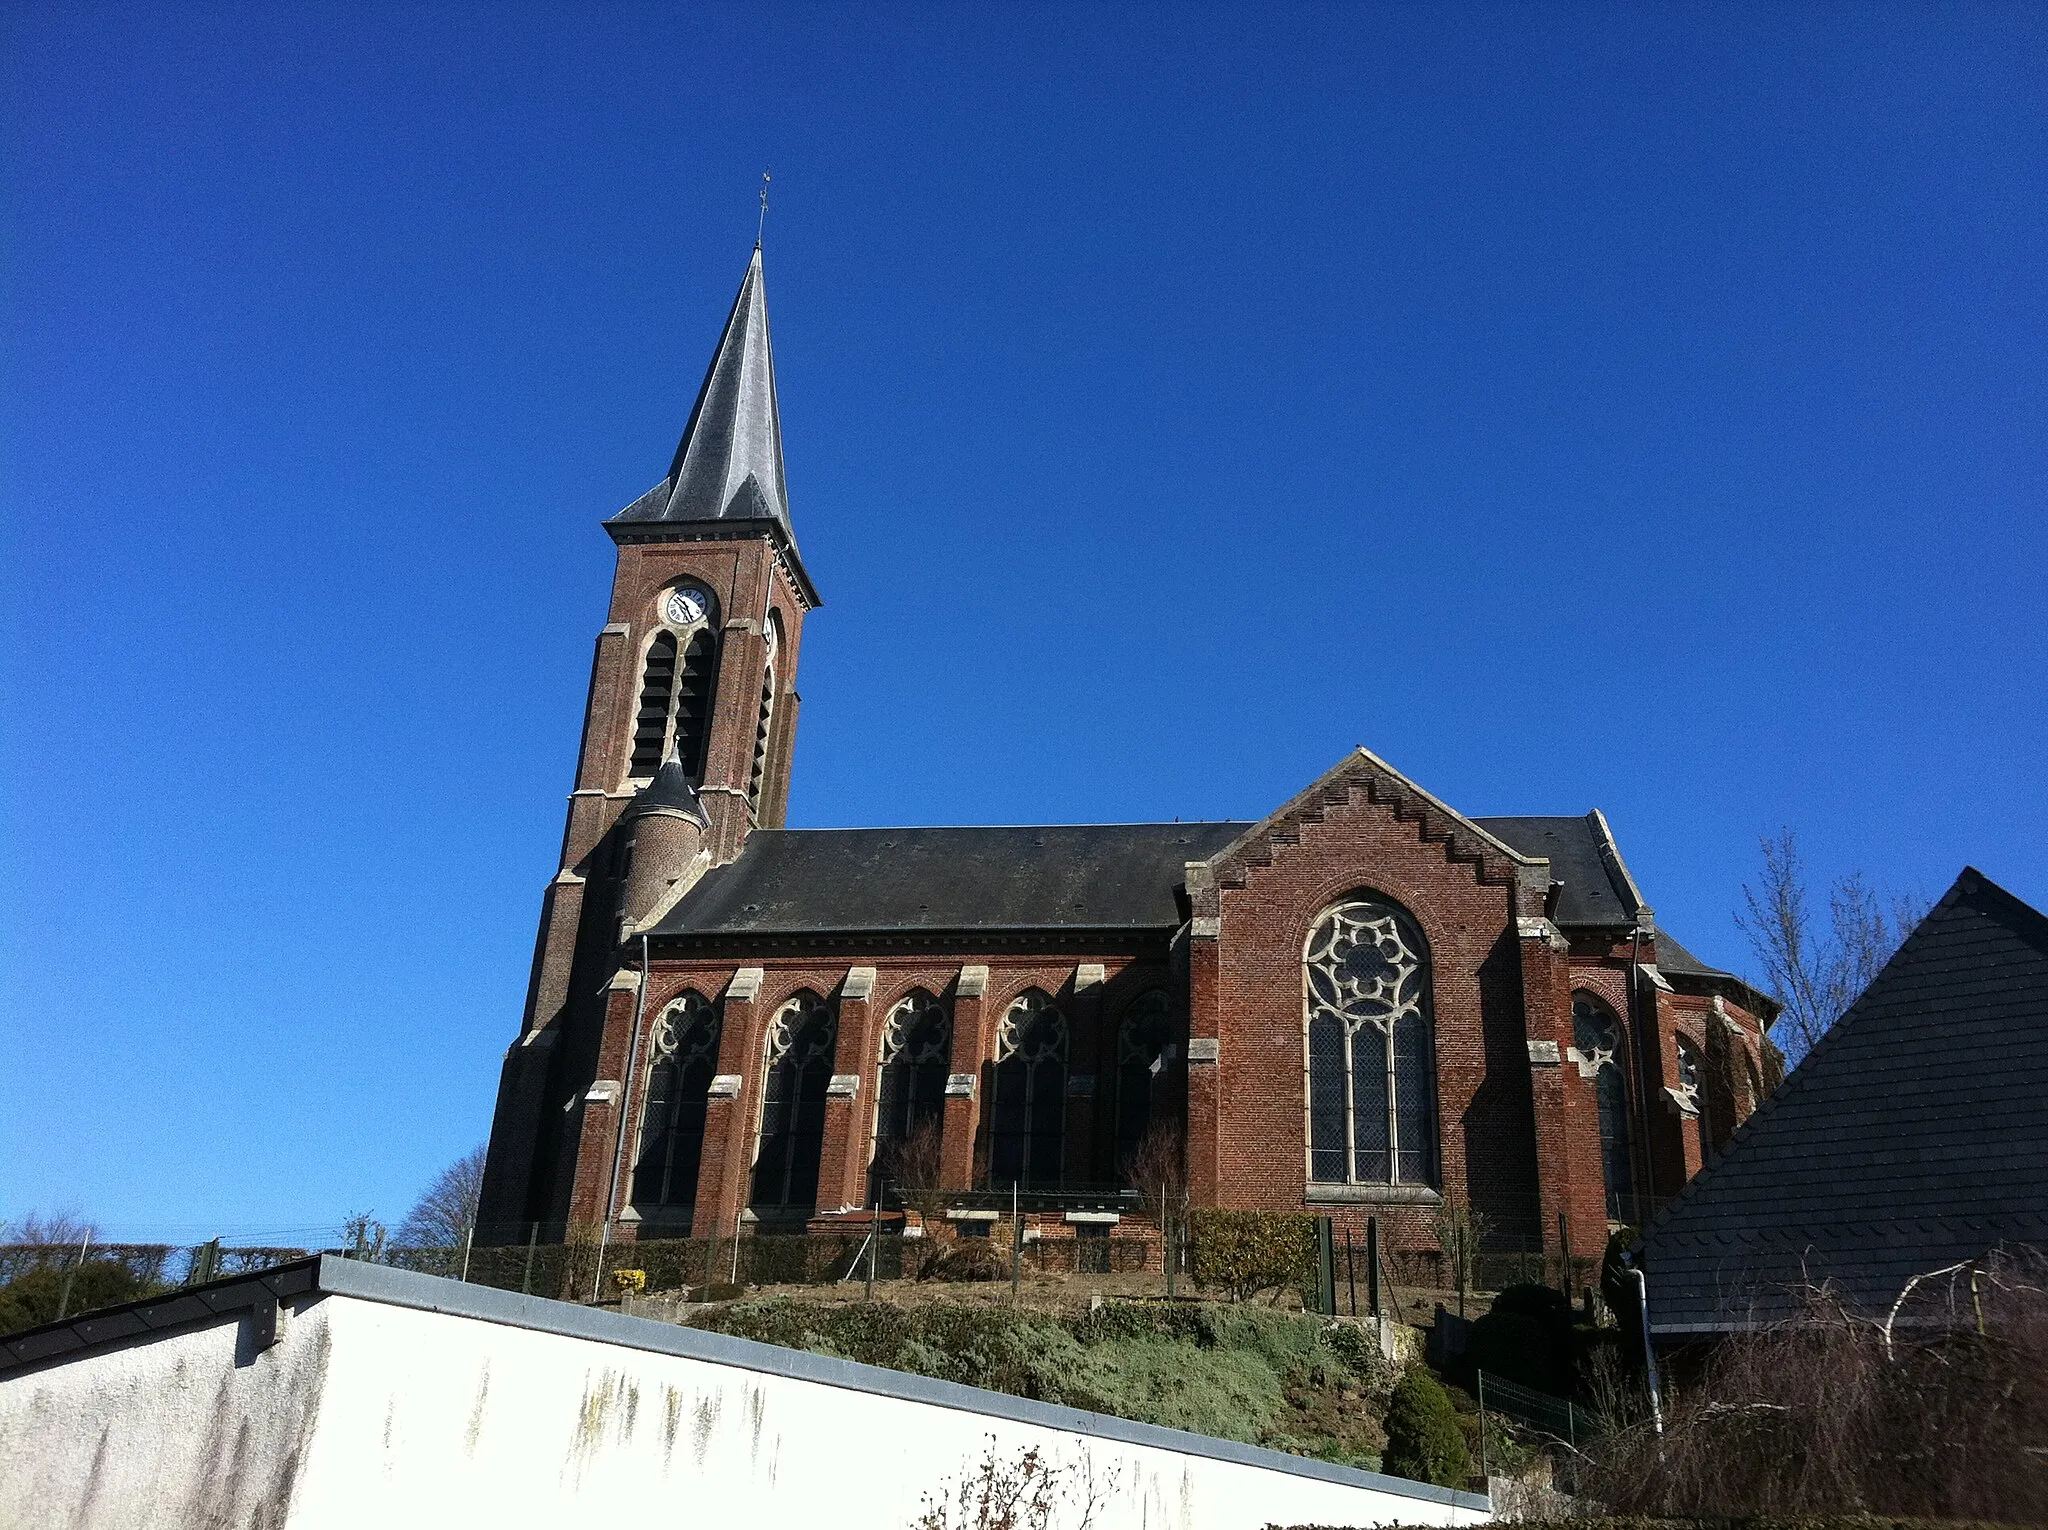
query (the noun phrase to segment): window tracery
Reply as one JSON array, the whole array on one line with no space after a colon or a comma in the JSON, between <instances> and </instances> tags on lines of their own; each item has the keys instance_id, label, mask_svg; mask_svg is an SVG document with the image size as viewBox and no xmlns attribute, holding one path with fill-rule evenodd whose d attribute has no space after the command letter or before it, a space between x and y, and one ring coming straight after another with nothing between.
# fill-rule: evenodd
<instances>
[{"instance_id":1,"label":"window tracery","mask_svg":"<svg viewBox=\"0 0 2048 1530\"><path fill-rule=\"evenodd\" d=\"M817 993L805 990L784 1003L769 1024L764 1042L765 1084L751 1201L755 1209L807 1210L815 1207L827 1092L836 1048L836 1015L832 1006Z\"/></svg>"},{"instance_id":2,"label":"window tracery","mask_svg":"<svg viewBox=\"0 0 2048 1530\"><path fill-rule=\"evenodd\" d=\"M1065 1016L1047 994L1033 988L1012 1002L997 1029L991 1126L990 1183L997 1187L1015 1183L1026 1188L1056 1188L1061 1180L1069 1036Z\"/></svg>"},{"instance_id":3,"label":"window tracery","mask_svg":"<svg viewBox=\"0 0 2048 1530\"><path fill-rule=\"evenodd\" d=\"M1120 1168L1127 1167L1157 1114L1169 1103L1166 1075L1177 1054L1170 997L1165 989L1153 989L1137 997L1125 1010L1118 1033L1117 1110L1117 1161Z\"/></svg>"},{"instance_id":4,"label":"window tracery","mask_svg":"<svg viewBox=\"0 0 2048 1530\"><path fill-rule=\"evenodd\" d=\"M1310 1180L1321 1183L1432 1185L1436 1178L1435 1090L1429 958L1421 932L1402 908L1377 896L1350 899L1325 913L1311 931L1304 955Z\"/></svg>"},{"instance_id":5,"label":"window tracery","mask_svg":"<svg viewBox=\"0 0 2048 1530\"><path fill-rule=\"evenodd\" d=\"M721 1021L714 1003L692 990L672 1001L657 1018L650 1031L650 1059L632 1187L632 1202L643 1214L658 1209L684 1210L694 1207L709 1085L715 1073Z\"/></svg>"},{"instance_id":6,"label":"window tracery","mask_svg":"<svg viewBox=\"0 0 2048 1530\"><path fill-rule=\"evenodd\" d=\"M1573 1037L1582 1075L1591 1074L1595 1083L1607 1214L1610 1220L1628 1221L1633 1208L1628 1089L1623 1061L1624 1047L1620 1022L1612 1009L1591 993L1580 992L1573 996Z\"/></svg>"},{"instance_id":7,"label":"window tracery","mask_svg":"<svg viewBox=\"0 0 2048 1530\"><path fill-rule=\"evenodd\" d=\"M877 1098L875 1160L878 1175L888 1169L886 1160L894 1146L908 1141L923 1124L941 1122L952 1041L952 1016L945 1003L921 988L896 1003L883 1026Z\"/></svg>"}]
</instances>

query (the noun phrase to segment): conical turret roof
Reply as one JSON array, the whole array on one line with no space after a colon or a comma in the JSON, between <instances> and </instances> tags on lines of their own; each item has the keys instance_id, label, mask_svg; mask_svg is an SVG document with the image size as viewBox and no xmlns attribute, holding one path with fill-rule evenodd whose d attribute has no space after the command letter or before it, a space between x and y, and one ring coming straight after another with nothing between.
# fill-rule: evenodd
<instances>
[{"instance_id":1,"label":"conical turret roof","mask_svg":"<svg viewBox=\"0 0 2048 1530\"><path fill-rule=\"evenodd\" d=\"M793 547L760 248L757 244L667 477L607 524L637 529L650 523L767 522Z\"/></svg>"},{"instance_id":2,"label":"conical turret roof","mask_svg":"<svg viewBox=\"0 0 2048 1530\"><path fill-rule=\"evenodd\" d=\"M699 797L681 763L672 755L628 805L621 816L627 818L663 811L680 814L708 827L708 821Z\"/></svg>"}]
</instances>

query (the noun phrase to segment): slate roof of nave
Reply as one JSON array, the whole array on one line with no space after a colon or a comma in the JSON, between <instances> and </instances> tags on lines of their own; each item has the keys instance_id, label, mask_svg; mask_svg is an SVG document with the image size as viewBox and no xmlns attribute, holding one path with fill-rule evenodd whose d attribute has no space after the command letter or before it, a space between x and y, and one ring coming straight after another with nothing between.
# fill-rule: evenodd
<instances>
[{"instance_id":1,"label":"slate roof of nave","mask_svg":"<svg viewBox=\"0 0 2048 1530\"><path fill-rule=\"evenodd\" d=\"M1979 1256L1999 1244L2048 1246L2048 918L1967 868L1873 982L1790 1076L1737 1131L1724 1150L1649 1227L1643 1241L1653 1328L1671 1334L1699 1333L1792 1315L1800 1309L1791 1289L1825 1280L1851 1308L1882 1314L1911 1277Z\"/></svg>"},{"instance_id":2,"label":"slate roof of nave","mask_svg":"<svg viewBox=\"0 0 2048 1530\"><path fill-rule=\"evenodd\" d=\"M922 931L1172 930L1184 919L1176 897L1189 862L1207 860L1251 826L1242 821L1188 823L753 831L735 862L709 871L651 933L656 936L730 936ZM1608 872L1595 823L1588 817L1512 817L1473 820L1524 854L1549 857L1554 878L1563 882L1556 919L1562 927L1626 925L1632 917ZM1690 975L1726 976L1700 962L1660 930L1658 953L1665 969Z\"/></svg>"},{"instance_id":3,"label":"slate roof of nave","mask_svg":"<svg viewBox=\"0 0 2048 1530\"><path fill-rule=\"evenodd\" d=\"M1175 899L1187 862L1204 860L1244 830L1245 823L1195 823L753 831L735 862L708 871L652 934L800 934L833 932L1171 929L1183 921Z\"/></svg>"}]
</instances>

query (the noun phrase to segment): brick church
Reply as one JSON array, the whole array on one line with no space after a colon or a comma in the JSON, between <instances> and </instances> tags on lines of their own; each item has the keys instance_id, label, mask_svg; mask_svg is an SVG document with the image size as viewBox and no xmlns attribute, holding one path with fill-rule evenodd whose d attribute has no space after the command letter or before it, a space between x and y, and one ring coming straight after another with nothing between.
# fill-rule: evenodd
<instances>
[{"instance_id":1,"label":"brick church","mask_svg":"<svg viewBox=\"0 0 2048 1530\"><path fill-rule=\"evenodd\" d=\"M666 477L603 524L618 548L611 604L597 644L559 870L546 890L524 1022L504 1061L479 1219L501 1233L608 1223L611 1238L803 1231L859 1216L900 1142L937 1133L940 1183L964 1203L1015 1187L1048 1238L1113 1221L1140 1143L1173 1145L1193 1206L1314 1210L1356 1227L1375 1213L1394 1247L1429 1250L1432 1207L1466 1201L1513 1247L1556 1249L1562 1215L1581 1254L1682 1186L1760 1099L1772 1002L1695 958L1657 924L1603 816L1469 817L1361 748L1257 822L842 829L785 828L805 619L821 600L797 547L785 479L760 250L756 248Z\"/></svg>"}]
</instances>

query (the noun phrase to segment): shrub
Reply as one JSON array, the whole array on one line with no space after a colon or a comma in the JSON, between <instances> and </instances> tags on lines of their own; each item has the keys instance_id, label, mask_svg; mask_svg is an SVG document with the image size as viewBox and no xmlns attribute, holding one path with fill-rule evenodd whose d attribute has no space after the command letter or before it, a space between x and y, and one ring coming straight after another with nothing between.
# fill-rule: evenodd
<instances>
[{"instance_id":1,"label":"shrub","mask_svg":"<svg viewBox=\"0 0 2048 1530\"><path fill-rule=\"evenodd\" d=\"M954 1240L925 1265L925 1277L938 1280L961 1282L1003 1280L1010 1276L1008 1258L987 1239L963 1238Z\"/></svg>"},{"instance_id":2,"label":"shrub","mask_svg":"<svg viewBox=\"0 0 2048 1530\"><path fill-rule=\"evenodd\" d=\"M1316 1218L1303 1213L1201 1209L1190 1212L1189 1227L1193 1250L1193 1273L1199 1284L1223 1288L1237 1301L1246 1301L1264 1291L1294 1290L1317 1278Z\"/></svg>"},{"instance_id":3,"label":"shrub","mask_svg":"<svg viewBox=\"0 0 2048 1530\"><path fill-rule=\"evenodd\" d=\"M0 1333L9 1333L84 1312L138 1300L161 1290L160 1284L143 1280L125 1263L114 1260L88 1259L74 1271L51 1263L27 1271L0 1289ZM59 1314L67 1279L72 1284L67 1312Z\"/></svg>"},{"instance_id":4,"label":"shrub","mask_svg":"<svg viewBox=\"0 0 2048 1530\"><path fill-rule=\"evenodd\" d=\"M1440 1383L1426 1370L1419 1367L1410 1369L1395 1387L1385 1421L1387 1444L1381 1469L1390 1474L1446 1487L1463 1487L1471 1470L1470 1459L1452 1400Z\"/></svg>"}]
</instances>

